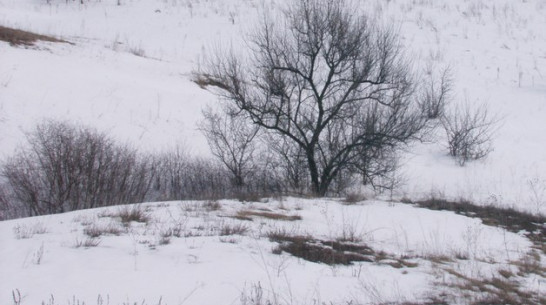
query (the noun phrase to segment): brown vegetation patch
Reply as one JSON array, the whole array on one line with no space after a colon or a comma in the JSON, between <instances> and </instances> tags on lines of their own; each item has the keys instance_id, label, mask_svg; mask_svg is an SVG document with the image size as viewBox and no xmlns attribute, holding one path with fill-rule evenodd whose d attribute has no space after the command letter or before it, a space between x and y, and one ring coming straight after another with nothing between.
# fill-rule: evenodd
<instances>
[{"instance_id":1,"label":"brown vegetation patch","mask_svg":"<svg viewBox=\"0 0 546 305\"><path fill-rule=\"evenodd\" d=\"M276 220L288 221L292 221L301 220L302 218L301 216L297 215L287 215L279 213L264 211L244 210L240 210L242 211L238 211L234 218L242 220L252 220L252 216Z\"/></svg>"},{"instance_id":2,"label":"brown vegetation patch","mask_svg":"<svg viewBox=\"0 0 546 305\"><path fill-rule=\"evenodd\" d=\"M285 252L311 262L322 263L330 265L350 265L354 262L370 262L387 265L395 268L412 267L417 267L416 263L408 262L401 258L396 258L383 252L376 252L371 248L364 244L348 243L336 241L326 241L315 239L310 236L298 235L291 235L281 231L275 231L267 234L267 236L271 241L278 242L279 246L273 250L273 253L278 254Z\"/></svg>"},{"instance_id":3,"label":"brown vegetation patch","mask_svg":"<svg viewBox=\"0 0 546 305\"><path fill-rule=\"evenodd\" d=\"M35 42L39 40L48 42L69 43L69 42L49 36L37 34L31 32L0 26L0 41L5 41L9 43L13 46L17 46L21 45L26 46L33 46Z\"/></svg>"},{"instance_id":4,"label":"brown vegetation patch","mask_svg":"<svg viewBox=\"0 0 546 305\"><path fill-rule=\"evenodd\" d=\"M221 204L218 201L214 200L209 200L205 202L203 206L204 206L205 210L209 212L221 210L222 208Z\"/></svg>"},{"instance_id":5,"label":"brown vegetation patch","mask_svg":"<svg viewBox=\"0 0 546 305\"><path fill-rule=\"evenodd\" d=\"M473 305L500 304L524 304L535 305L546 304L546 298L537 294L523 289L518 281L510 279L511 275L506 273L505 269L503 273L499 272L499 276L494 276L490 278L475 278L464 275L452 269L445 269L446 272L456 277L459 281L451 286L456 288L466 295L466 299ZM472 298L472 293L478 296Z\"/></svg>"},{"instance_id":6,"label":"brown vegetation patch","mask_svg":"<svg viewBox=\"0 0 546 305\"><path fill-rule=\"evenodd\" d=\"M457 202L434 198L432 199L415 202L417 206L433 210L443 210L452 211L458 214L463 215L468 217L479 218L487 225L500 227L508 231L515 233L519 233L523 231L526 237L534 243L534 247L546 254L546 217L516 210L511 208L503 208L490 205L484 206L475 205L467 201L461 201Z\"/></svg>"},{"instance_id":7,"label":"brown vegetation patch","mask_svg":"<svg viewBox=\"0 0 546 305\"><path fill-rule=\"evenodd\" d=\"M221 236L240 235L244 235L247 231L248 233L249 228L248 226L241 224L235 224L231 225L229 224L225 224L221 226L219 234Z\"/></svg>"},{"instance_id":8,"label":"brown vegetation patch","mask_svg":"<svg viewBox=\"0 0 546 305\"><path fill-rule=\"evenodd\" d=\"M123 231L122 229L112 224L105 226L92 225L84 229L84 234L92 238L96 238L101 236L104 235L112 235L119 236Z\"/></svg>"},{"instance_id":9,"label":"brown vegetation patch","mask_svg":"<svg viewBox=\"0 0 546 305\"><path fill-rule=\"evenodd\" d=\"M115 216L119 217L121 221L125 226L132 222L148 223L151 219L150 215L142 206L138 205L127 205L120 208L118 212Z\"/></svg>"}]
</instances>

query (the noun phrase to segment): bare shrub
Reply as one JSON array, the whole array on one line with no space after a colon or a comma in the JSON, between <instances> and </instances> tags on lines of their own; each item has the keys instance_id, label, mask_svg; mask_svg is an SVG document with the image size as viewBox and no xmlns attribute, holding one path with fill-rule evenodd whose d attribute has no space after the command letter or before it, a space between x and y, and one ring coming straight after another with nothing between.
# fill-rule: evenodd
<instances>
[{"instance_id":1,"label":"bare shrub","mask_svg":"<svg viewBox=\"0 0 546 305\"><path fill-rule=\"evenodd\" d=\"M145 199L155 175L155 165L151 158L137 154L136 150L117 144L105 134L90 128L57 121L46 121L37 125L35 129L27 135L28 146L22 149L13 157L3 164L0 173L5 179L5 196L16 210L23 209L26 216L60 213L68 211L134 202L140 202Z\"/></svg>"},{"instance_id":2,"label":"bare shrub","mask_svg":"<svg viewBox=\"0 0 546 305\"><path fill-rule=\"evenodd\" d=\"M496 130L499 121L495 116L491 115L485 104L477 107L472 107L467 102L446 113L442 119L442 124L447 136L449 154L454 157L461 166L464 166L468 161L481 159L487 156L492 150L492 142L493 134Z\"/></svg>"},{"instance_id":3,"label":"bare shrub","mask_svg":"<svg viewBox=\"0 0 546 305\"><path fill-rule=\"evenodd\" d=\"M234 174L222 164L211 159L192 156L180 148L162 154L155 159L158 165L157 176L153 187L154 197L163 200L216 200L220 198L240 198L244 200L282 193L282 183L272 168L272 164L265 159L251 166L252 170L246 172L244 184L234 183Z\"/></svg>"},{"instance_id":4,"label":"bare shrub","mask_svg":"<svg viewBox=\"0 0 546 305\"><path fill-rule=\"evenodd\" d=\"M444 116L447 107L451 99L451 93L453 84L453 80L450 68L446 68L441 71L439 76L435 75L437 73L431 66L426 72L427 75L423 83L423 87L420 91L419 104L424 115L425 115L430 119L438 119Z\"/></svg>"},{"instance_id":5,"label":"bare shrub","mask_svg":"<svg viewBox=\"0 0 546 305\"><path fill-rule=\"evenodd\" d=\"M24 216L24 211L21 211L21 209L16 210L12 205L10 200L8 198L8 192L7 187L0 179L0 216L0 221ZM1 179L2 179L1 175L0 174L0 178Z\"/></svg>"},{"instance_id":6,"label":"bare shrub","mask_svg":"<svg viewBox=\"0 0 546 305\"><path fill-rule=\"evenodd\" d=\"M157 179L154 185L154 190L159 198L166 200L209 199L214 199L226 197L231 188L229 174L226 169L211 160L200 157L193 157L180 147L172 151L161 154L157 158L159 166Z\"/></svg>"},{"instance_id":7,"label":"bare shrub","mask_svg":"<svg viewBox=\"0 0 546 305\"><path fill-rule=\"evenodd\" d=\"M253 172L253 159L257 144L253 141L259 130L256 125L252 125L241 116L226 110L226 115L214 112L210 109L203 111L204 120L200 125L200 129L206 137L211 151L229 171L233 177L232 183L236 187L244 187L246 178Z\"/></svg>"}]
</instances>

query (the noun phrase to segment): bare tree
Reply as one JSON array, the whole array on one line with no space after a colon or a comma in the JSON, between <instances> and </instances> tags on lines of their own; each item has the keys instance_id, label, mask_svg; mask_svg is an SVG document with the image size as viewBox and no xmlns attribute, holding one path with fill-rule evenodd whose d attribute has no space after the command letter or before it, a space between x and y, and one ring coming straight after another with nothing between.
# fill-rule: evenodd
<instances>
[{"instance_id":1,"label":"bare tree","mask_svg":"<svg viewBox=\"0 0 546 305\"><path fill-rule=\"evenodd\" d=\"M363 147L359 153L359 157L351 165L350 171L358 173L361 179L361 183L364 185L370 185L375 189L379 190L384 189L389 189L392 184L392 179L396 177L395 173L399 168L398 152L394 147Z\"/></svg>"},{"instance_id":2,"label":"bare tree","mask_svg":"<svg viewBox=\"0 0 546 305\"><path fill-rule=\"evenodd\" d=\"M309 185L309 178L305 152L300 146L293 145L293 142L287 137L283 136L269 135L268 143L272 153L274 154L273 158L276 164L276 169L279 174L286 185L287 190L300 194L301 194L307 190Z\"/></svg>"},{"instance_id":3,"label":"bare tree","mask_svg":"<svg viewBox=\"0 0 546 305\"><path fill-rule=\"evenodd\" d=\"M313 193L320 196L325 195L334 178L358 158L363 147L394 147L414 139L426 125L426 117L420 112L415 94L414 77L410 72L408 63L402 55L396 33L389 29L381 27L365 16L355 14L355 10L345 1L329 0L301 0L295 2L277 18L266 18L248 38L249 53L237 55L233 52L220 51L213 56L199 73L199 83L210 88L264 132L281 137L302 151L304 155Z\"/></svg>"},{"instance_id":4,"label":"bare tree","mask_svg":"<svg viewBox=\"0 0 546 305\"><path fill-rule=\"evenodd\" d=\"M217 113L210 109L203 110L204 121L200 125L200 129L205 135L212 152L226 167L233 174L233 185L238 188L245 186L245 178L252 173L253 161L254 154L256 147L254 140L259 130L257 126L251 124L240 115L235 114L228 111L227 115Z\"/></svg>"},{"instance_id":5,"label":"bare tree","mask_svg":"<svg viewBox=\"0 0 546 305\"><path fill-rule=\"evenodd\" d=\"M496 131L499 120L496 116L490 114L488 108L484 105L473 107L468 102L455 108L444 115L442 119L442 124L446 133L447 137L449 152L451 156L455 157L460 166L464 166L469 160L477 160L486 157L492 150L492 141L493 133Z\"/></svg>"}]
</instances>

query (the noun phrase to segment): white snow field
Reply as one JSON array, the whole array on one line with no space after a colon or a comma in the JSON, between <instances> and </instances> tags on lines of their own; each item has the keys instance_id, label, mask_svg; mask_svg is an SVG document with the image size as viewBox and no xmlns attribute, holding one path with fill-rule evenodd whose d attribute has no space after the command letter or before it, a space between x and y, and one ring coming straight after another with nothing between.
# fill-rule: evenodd
<instances>
[{"instance_id":1,"label":"white snow field","mask_svg":"<svg viewBox=\"0 0 546 305\"><path fill-rule=\"evenodd\" d=\"M531 295L528 299L546 297L546 257L532 249L533 243L525 236L447 211L434 211L376 199L346 205L336 199L271 199L256 204L231 201L144 203L134 208L148 215L147 222L123 222L119 217L128 207L114 207L0 222L0 303L21 305L192 304L340 304L384 304L390 302L424 302L433 296L450 304L466 304L488 291L502 290L493 281L501 279L518 286L517 291ZM144 151L159 152L181 145L193 154L210 155L205 138L196 128L203 106L214 105L217 98L191 81L191 72L197 69L204 53L219 44L245 47L241 38L263 12L279 10L287 0L119 0L66 1L62 0L0 0L0 25L58 37L72 43L40 43L35 47L16 47L0 41L0 161L13 154L24 141L24 133L44 119L55 118L91 125ZM415 144L404 155L401 169L402 183L391 197L417 199L433 196L511 208L546 215L546 0L372 0L356 1L362 10L399 30L407 54L419 69L451 67L454 79L453 103L485 104L500 120L489 157L460 166L448 155L443 131L438 129L436 142ZM331 265L306 260L276 249L280 244L267 238L272 232L289 236L310 236L327 244L339 239L373 248L373 262L354 262L349 265ZM235 218L251 211L302 217L298 220L282 220L253 215L249 221ZM474 289L462 289L460 283L474 283ZM492 281L483 287L470 280ZM517 272L534 265L535 272Z\"/></svg>"},{"instance_id":2,"label":"white snow field","mask_svg":"<svg viewBox=\"0 0 546 305\"><path fill-rule=\"evenodd\" d=\"M348 206L334 200L311 200L288 198L284 200L242 204L238 201L153 203L132 207L114 207L0 222L0 238L1 298L6 305L12 300L12 290L21 294L21 304L48 304L52 295L56 304L77 304L74 300L91 304L98 298L109 299L110 304L130 304L136 303L160 304L265 304L266 299L275 304L379 304L385 302L420 301L445 289L447 301L458 294L442 286L453 279L449 272L458 272L473 278L489 278L501 269L512 270L509 261L520 261L532 244L520 235L484 225L480 221L448 212L431 211L401 204L387 205L383 202L368 201ZM286 253L274 254L273 250L278 244L267 239L271 233L310 236L324 241L347 240L351 244L365 243L385 258L374 262L356 262L351 265L332 265L311 262ZM543 277L531 274L521 279L526 290L539 295L546 292ZM123 224L119 216L129 209L138 209L149 218L146 223L132 222ZM302 220L278 220L257 216L241 220L251 212L299 216ZM261 287L263 302L252 300L256 287ZM396 266L397 259L405 259L403 266ZM452 261L445 258L454 256L463 258Z\"/></svg>"}]
</instances>

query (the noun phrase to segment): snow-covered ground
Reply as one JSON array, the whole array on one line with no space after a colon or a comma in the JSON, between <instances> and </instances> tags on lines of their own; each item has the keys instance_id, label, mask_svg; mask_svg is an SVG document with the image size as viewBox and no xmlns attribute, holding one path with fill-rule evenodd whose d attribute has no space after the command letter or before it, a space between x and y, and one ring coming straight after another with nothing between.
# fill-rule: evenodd
<instances>
[{"instance_id":1,"label":"snow-covered ground","mask_svg":"<svg viewBox=\"0 0 546 305\"><path fill-rule=\"evenodd\" d=\"M124 225L118 215L134 207L115 207L0 222L0 260L1 280L0 299L8 303L12 298L12 290L21 292L22 304L39 304L53 296L57 305L75 299L91 304L100 296L114 304L145 301L150 304L180 304L245 304L241 298L251 298L257 287L261 287L263 298L283 304L363 304L396 301L418 301L439 291L441 284L450 281L448 269L476 278L488 278L514 261L520 260L532 244L522 236L484 225L480 221L448 212L432 211L400 204L388 205L382 202L368 201L353 205L344 205L339 201L286 198L280 201L272 200L260 203L242 203L234 201L151 203L136 207L148 217L147 223L132 222ZM374 262L358 262L345 266L310 262L286 253L274 254L273 250L278 244L267 239L268 234L279 232L291 236L310 236L323 241L349 240L349 244L364 243L385 257ZM252 215L251 220L237 219L232 216L248 215L249 212L301 216L300 220L279 220ZM545 294L544 278L531 274L525 287L537 293ZM407 266L388 265L403 257ZM442 263L443 258L456 256L462 258Z\"/></svg>"},{"instance_id":2,"label":"snow-covered ground","mask_svg":"<svg viewBox=\"0 0 546 305\"><path fill-rule=\"evenodd\" d=\"M348 207L332 201L314 201L291 198L281 203L275 201L247 206L222 200L220 211L203 212L202 203L145 204L152 218L147 225L134 223L124 228L116 217L102 217L104 210L79 211L67 214L0 222L0 301L12 303L12 291L19 289L24 304L41 304L53 295L56 304L74 303L72 296L93 305L99 294L113 304L146 301L151 304L184 304L238 304L242 294L250 297L260 284L266 298L277 297L290 304L319 304L333 302L372 302L414 300L432 290L436 283L449 280L449 274L424 257L464 254L472 259L452 262L442 269L452 268L470 276L485 277L528 252L530 244L524 237L484 225L480 221L446 212L435 212L402 205L371 201ZM36 48L13 47L0 41L0 161L12 154L24 140L24 133L42 119L55 118L85 123L103 130L146 151L161 152L179 145L196 154L209 154L205 139L196 128L203 106L214 105L215 97L192 82L190 73L198 67L203 55L217 44L242 46L241 38L264 10L277 11L286 0L120 0L85 1L43 0L0 0L0 25L56 36L75 44L40 43ZM362 9L399 29L409 56L420 69L451 67L454 78L454 103L488 104L490 111L502 119L493 141L494 151L485 159L461 167L447 155L443 131L439 130L437 143L417 144L407 150L402 167L403 184L394 195L414 199L433 195L512 207L546 215L546 13L546 0L371 0L359 2ZM269 231L284 227L289 232L331 240L352 232L375 250L399 257L408 256L418 267L397 269L384 264L366 263L334 267L305 261L286 254L277 255L270 252L277 244L262 236ZM240 222L226 216L247 209L265 208L301 215L302 221L287 222L258 219L242 223L249 227L245 235L219 236L220 227ZM110 224L121 227L120 236L101 236L98 247L74 248L77 242L85 241L84 226ZM184 232L194 232L198 226L208 233L171 239L169 244L159 245L162 232L179 223L184 224ZM526 278L529 289L544 292L544 277ZM17 232L43 227L45 232L23 239Z\"/></svg>"}]
</instances>

